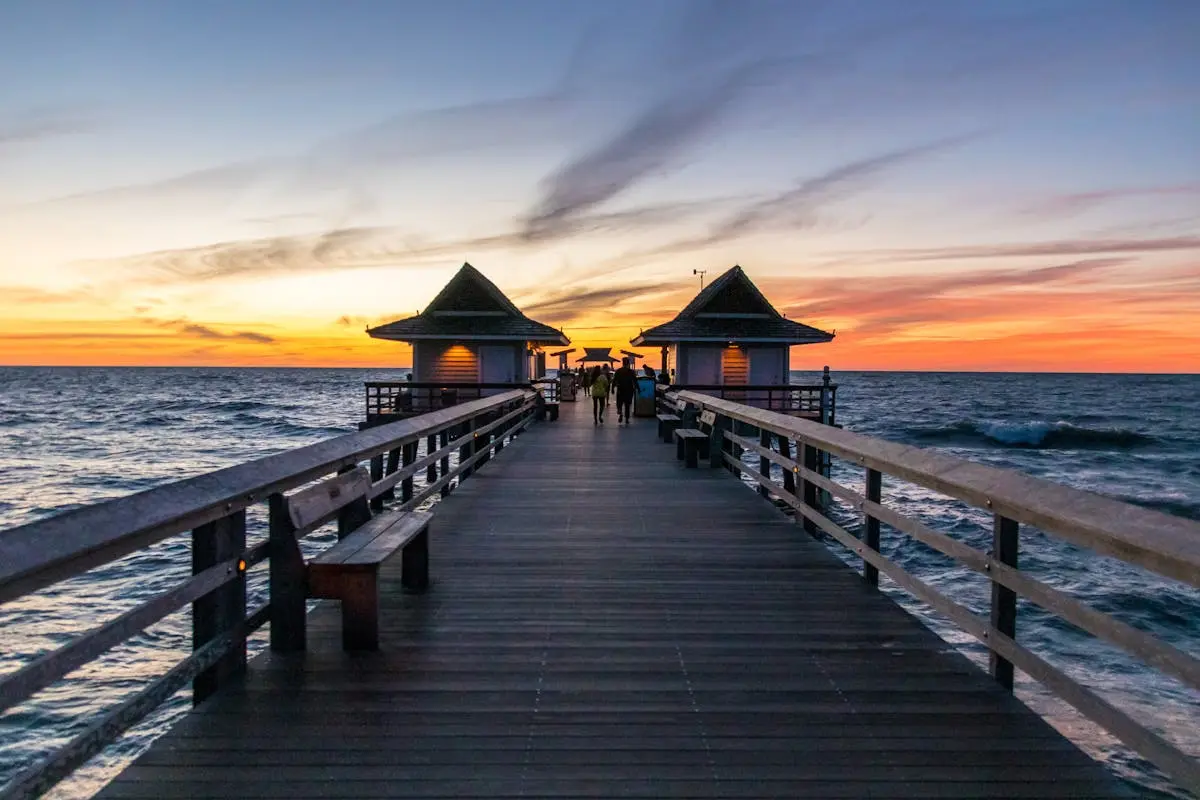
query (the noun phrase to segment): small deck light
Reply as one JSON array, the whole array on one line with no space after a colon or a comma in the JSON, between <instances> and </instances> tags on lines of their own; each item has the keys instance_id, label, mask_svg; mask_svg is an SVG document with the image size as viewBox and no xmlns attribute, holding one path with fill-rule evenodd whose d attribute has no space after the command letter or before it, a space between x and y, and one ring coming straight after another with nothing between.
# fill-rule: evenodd
<instances>
[{"instance_id":1,"label":"small deck light","mask_svg":"<svg viewBox=\"0 0 1200 800\"><path fill-rule=\"evenodd\" d=\"M239 559L237 565L237 570L238 574L245 574L247 567L247 562L243 559Z\"/></svg>"}]
</instances>

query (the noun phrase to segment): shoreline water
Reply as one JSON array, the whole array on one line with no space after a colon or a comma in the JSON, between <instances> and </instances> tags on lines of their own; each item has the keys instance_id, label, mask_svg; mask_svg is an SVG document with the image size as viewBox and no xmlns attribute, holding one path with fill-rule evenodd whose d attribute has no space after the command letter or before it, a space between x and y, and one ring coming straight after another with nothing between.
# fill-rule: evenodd
<instances>
[{"instance_id":1,"label":"shoreline water","mask_svg":"<svg viewBox=\"0 0 1200 800\"><path fill-rule=\"evenodd\" d=\"M0 530L50 514L351 431L362 414L362 380L396 379L404 370L85 368L0 368ZM1200 520L1200 377L1063 373L833 373L839 388L839 421L853 431L928 446ZM187 564L187 542L179 537L56 588L0 608L0 671L9 671L35 654L129 607L183 573ZM187 649L188 620L179 614L141 638L0 718L0 777L64 739L82 714L131 690L146 676L160 673ZM1100 608L1195 653L1200 595L1075 549L1031 538L1021 567ZM1200 750L1194 722L1200 714L1195 698L1030 608L1021 607L1021 639L1074 672L1085 668L1114 702L1133 709L1171 707L1180 719L1168 736L1193 752ZM1147 794L1165 790L1148 766L1089 730L1033 686L1022 685L1023 698ZM891 536L888 555L941 590L972 607L984 605L987 584L922 549ZM987 524L927 493L904 488L893 501L978 547ZM106 769L113 770L187 707L182 696L65 788L63 796L88 796ZM917 604L897 595L898 600L945 638L977 659L982 650ZM812 382L814 373L793 373L794 383Z\"/></svg>"}]
</instances>

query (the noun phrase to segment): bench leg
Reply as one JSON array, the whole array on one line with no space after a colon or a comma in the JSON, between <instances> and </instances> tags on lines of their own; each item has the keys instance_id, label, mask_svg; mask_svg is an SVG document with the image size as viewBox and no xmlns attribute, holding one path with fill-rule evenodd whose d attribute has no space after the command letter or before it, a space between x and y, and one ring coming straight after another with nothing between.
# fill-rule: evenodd
<instances>
[{"instance_id":1,"label":"bench leg","mask_svg":"<svg viewBox=\"0 0 1200 800\"><path fill-rule=\"evenodd\" d=\"M377 572L365 572L345 576L343 585L341 601L342 607L342 628L343 648L348 651L374 651L379 649L379 597Z\"/></svg>"},{"instance_id":2,"label":"bench leg","mask_svg":"<svg viewBox=\"0 0 1200 800\"><path fill-rule=\"evenodd\" d=\"M657 430L657 437L661 440L665 441L664 436L664 429L665 423L659 419Z\"/></svg>"},{"instance_id":3,"label":"bench leg","mask_svg":"<svg viewBox=\"0 0 1200 800\"><path fill-rule=\"evenodd\" d=\"M677 460L684 460L687 448L686 441L679 437L676 441L676 456Z\"/></svg>"},{"instance_id":4,"label":"bench leg","mask_svg":"<svg viewBox=\"0 0 1200 800\"><path fill-rule=\"evenodd\" d=\"M686 457L685 466L688 468L698 468L698 444L697 440L693 438L688 438L686 448Z\"/></svg>"},{"instance_id":5,"label":"bench leg","mask_svg":"<svg viewBox=\"0 0 1200 800\"><path fill-rule=\"evenodd\" d=\"M420 593L427 590L429 582L429 564L428 527L409 542L401 552L401 583L404 590L411 593Z\"/></svg>"}]
</instances>

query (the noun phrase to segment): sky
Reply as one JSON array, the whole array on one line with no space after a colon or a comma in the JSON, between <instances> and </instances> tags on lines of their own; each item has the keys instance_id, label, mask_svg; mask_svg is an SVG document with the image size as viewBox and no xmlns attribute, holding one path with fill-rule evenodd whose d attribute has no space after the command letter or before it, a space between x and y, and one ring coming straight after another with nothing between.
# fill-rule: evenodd
<instances>
[{"instance_id":1,"label":"sky","mask_svg":"<svg viewBox=\"0 0 1200 800\"><path fill-rule=\"evenodd\" d=\"M465 260L482 270L531 317L564 329L575 345L625 347L638 331L671 319L707 279L738 263L787 317L837 333L834 343L792 348L793 368L1042 371L1200 372L1200 4L1191 0L717 0L557 1L237 0L0 1L0 365L402 366L411 363L407 345L367 338L364 328L411 315L424 306Z\"/></svg>"}]
</instances>

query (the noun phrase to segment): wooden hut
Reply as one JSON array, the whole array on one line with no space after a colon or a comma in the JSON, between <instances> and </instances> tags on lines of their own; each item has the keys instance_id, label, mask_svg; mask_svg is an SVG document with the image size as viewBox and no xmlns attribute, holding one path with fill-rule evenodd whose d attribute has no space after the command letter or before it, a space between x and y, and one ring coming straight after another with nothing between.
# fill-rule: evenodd
<instances>
[{"instance_id":1,"label":"wooden hut","mask_svg":"<svg viewBox=\"0 0 1200 800\"><path fill-rule=\"evenodd\" d=\"M735 266L711 282L671 321L644 331L630 341L635 346L658 346L662 348L663 369L672 368L672 385L798 414L807 404L798 399L796 388L789 385L790 347L798 345L829 342L834 338L833 334L787 319L777 311L739 266Z\"/></svg>"},{"instance_id":2,"label":"wooden hut","mask_svg":"<svg viewBox=\"0 0 1200 800\"><path fill-rule=\"evenodd\" d=\"M619 360L612 356L610 347L584 347L584 355L576 360L579 364L606 364L612 365Z\"/></svg>"},{"instance_id":3,"label":"wooden hut","mask_svg":"<svg viewBox=\"0 0 1200 800\"><path fill-rule=\"evenodd\" d=\"M527 385L545 372L545 346L568 345L569 340L562 331L526 317L490 280L467 262L422 312L415 316L367 329L372 338L409 342L413 347L413 381L387 384L395 389L378 392L380 399L372 409L371 385L385 388L383 383L368 384L368 414L421 413L447 405L499 392L518 384Z\"/></svg>"}]
</instances>

